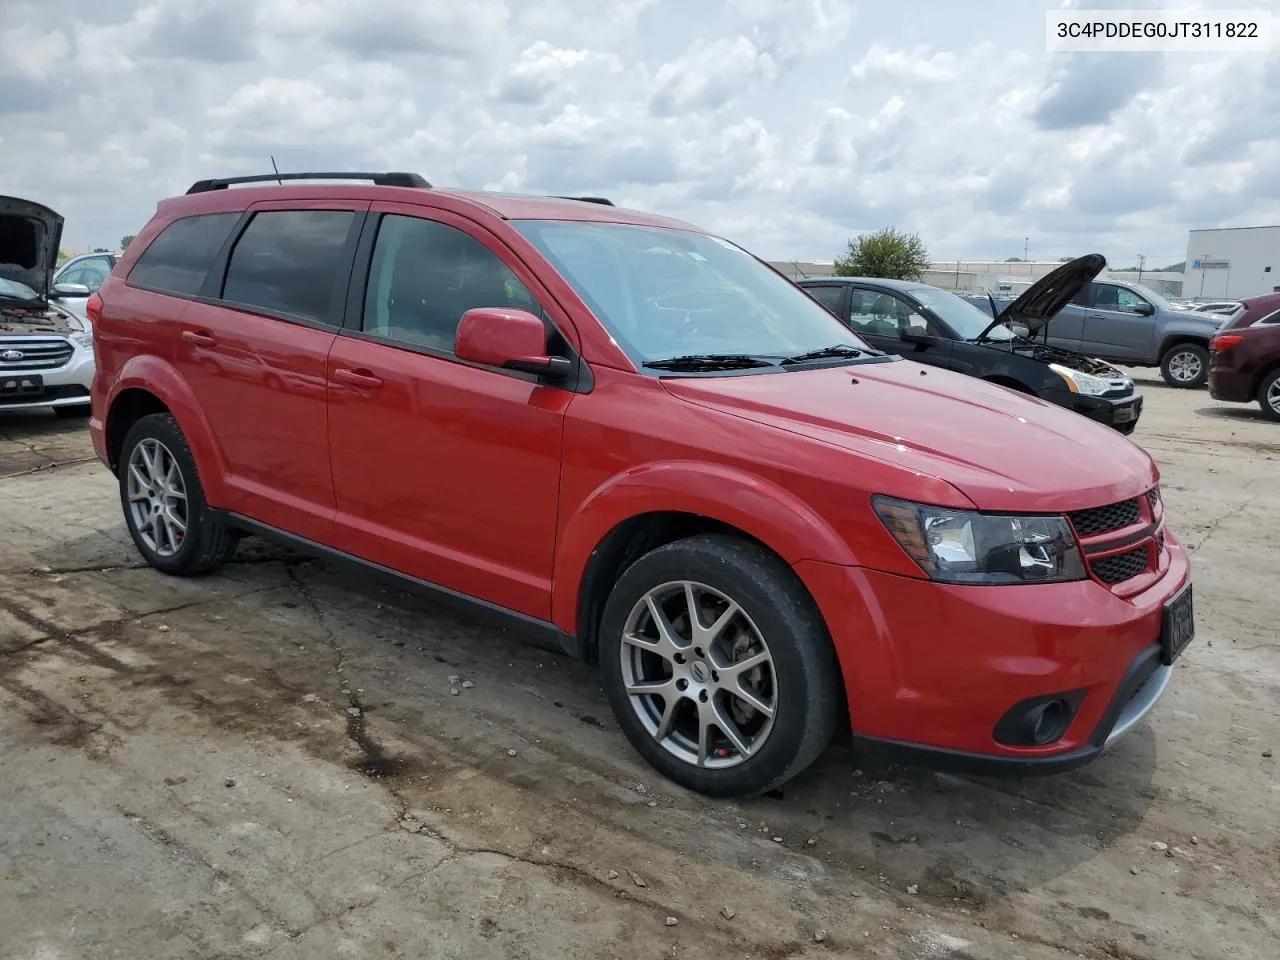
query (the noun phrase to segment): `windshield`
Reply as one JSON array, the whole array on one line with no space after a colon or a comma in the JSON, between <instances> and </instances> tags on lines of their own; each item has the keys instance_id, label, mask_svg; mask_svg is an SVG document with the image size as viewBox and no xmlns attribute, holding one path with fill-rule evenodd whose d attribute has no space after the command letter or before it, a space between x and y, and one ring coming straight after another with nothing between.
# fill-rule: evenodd
<instances>
[{"instance_id":1,"label":"windshield","mask_svg":"<svg viewBox=\"0 0 1280 960\"><path fill-rule=\"evenodd\" d=\"M32 288L20 282L0 276L0 296L7 299L27 301L36 301L40 299L38 293Z\"/></svg>"},{"instance_id":2,"label":"windshield","mask_svg":"<svg viewBox=\"0 0 1280 960\"><path fill-rule=\"evenodd\" d=\"M907 292L923 305L935 313L964 340L976 340L992 322L993 317L982 309L950 292L934 287L923 286L910 288ZM1002 324L994 327L987 333L986 340L1010 341L1013 335L1009 327Z\"/></svg>"},{"instance_id":3,"label":"windshield","mask_svg":"<svg viewBox=\"0 0 1280 960\"><path fill-rule=\"evenodd\" d=\"M557 268L637 366L660 359L696 355L745 355L782 359L842 344L868 351L872 349L805 293L739 247L713 236L675 229L616 224L554 221L523 221L512 224Z\"/></svg>"}]
</instances>

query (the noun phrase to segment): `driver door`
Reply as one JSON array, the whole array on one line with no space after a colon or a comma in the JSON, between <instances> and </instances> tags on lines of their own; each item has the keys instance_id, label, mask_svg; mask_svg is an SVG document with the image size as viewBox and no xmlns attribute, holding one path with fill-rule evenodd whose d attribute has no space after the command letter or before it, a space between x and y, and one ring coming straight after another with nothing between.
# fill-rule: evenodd
<instances>
[{"instance_id":1,"label":"driver door","mask_svg":"<svg viewBox=\"0 0 1280 960\"><path fill-rule=\"evenodd\" d=\"M337 506L335 547L359 557L540 620L549 620L564 416L573 393L562 386L542 385L534 376L460 361L453 352L460 315L473 307L514 307L546 316L549 337L570 329L526 267L500 241L463 218L439 210L426 217L421 207L376 202L361 239L344 326L328 357L328 428Z\"/></svg>"},{"instance_id":2,"label":"driver door","mask_svg":"<svg viewBox=\"0 0 1280 960\"><path fill-rule=\"evenodd\" d=\"M940 331L915 307L902 298L886 290L854 286L850 293L848 323L851 329L879 350L919 362L950 369L952 360L952 341L939 335Z\"/></svg>"}]
</instances>

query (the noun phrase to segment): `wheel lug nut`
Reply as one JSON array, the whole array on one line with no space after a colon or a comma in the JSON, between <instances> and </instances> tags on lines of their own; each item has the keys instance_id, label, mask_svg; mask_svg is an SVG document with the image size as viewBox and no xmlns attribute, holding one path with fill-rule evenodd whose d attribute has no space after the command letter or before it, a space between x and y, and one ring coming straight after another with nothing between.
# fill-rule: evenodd
<instances>
[{"instance_id":1,"label":"wheel lug nut","mask_svg":"<svg viewBox=\"0 0 1280 960\"><path fill-rule=\"evenodd\" d=\"M702 690L699 694L699 700L705 704L708 700L708 694L706 690Z\"/></svg>"},{"instance_id":2,"label":"wheel lug nut","mask_svg":"<svg viewBox=\"0 0 1280 960\"><path fill-rule=\"evenodd\" d=\"M679 679L676 684L678 690L683 691L687 689L689 684L687 680L683 679Z\"/></svg>"}]
</instances>

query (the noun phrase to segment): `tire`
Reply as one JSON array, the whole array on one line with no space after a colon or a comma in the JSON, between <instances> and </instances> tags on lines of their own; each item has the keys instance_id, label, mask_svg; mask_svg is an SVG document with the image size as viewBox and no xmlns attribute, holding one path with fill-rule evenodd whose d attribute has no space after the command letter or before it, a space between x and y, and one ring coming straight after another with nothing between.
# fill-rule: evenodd
<instances>
[{"instance_id":1,"label":"tire","mask_svg":"<svg viewBox=\"0 0 1280 960\"><path fill-rule=\"evenodd\" d=\"M1259 387L1257 395L1257 400L1264 416L1268 419L1280 422L1280 370L1276 370L1265 377Z\"/></svg>"},{"instance_id":2,"label":"tire","mask_svg":"<svg viewBox=\"0 0 1280 960\"><path fill-rule=\"evenodd\" d=\"M52 408L56 417L60 419L77 419L87 417L91 414L91 405L86 403L72 406L60 406Z\"/></svg>"},{"instance_id":3,"label":"tire","mask_svg":"<svg viewBox=\"0 0 1280 960\"><path fill-rule=\"evenodd\" d=\"M1204 387L1208 380L1210 361L1208 349L1199 344L1187 342L1174 345L1167 350L1161 359L1161 374L1166 383L1174 388L1195 389Z\"/></svg>"},{"instance_id":4,"label":"tire","mask_svg":"<svg viewBox=\"0 0 1280 960\"><path fill-rule=\"evenodd\" d=\"M170 413L157 413L140 418L125 435L117 468L121 501L128 529L135 545L149 565L166 574L184 576L207 574L221 567L235 552L239 535L215 518L206 504L193 457L185 437ZM148 455L164 485L150 484L140 500L132 499L145 488L140 481L148 477ZM134 507L152 512L150 523ZM185 531L179 531L178 521L185 523Z\"/></svg>"},{"instance_id":5,"label":"tire","mask_svg":"<svg viewBox=\"0 0 1280 960\"><path fill-rule=\"evenodd\" d=\"M759 546L726 535L690 537L661 547L636 560L619 578L606 602L601 621L599 656L604 689L620 726L637 751L666 777L689 789L712 796L750 796L776 788L808 767L831 741L841 708L841 673L826 626L811 598L786 564ZM666 649L679 652L669 657L624 636L658 638L657 624L645 599L652 597L681 642ZM757 662L762 648L768 659L739 677L735 688L751 694L759 705L774 712L771 718L728 690L736 683L727 673L738 663ZM662 694L628 695L628 683L662 683L678 705L671 713ZM688 587L693 589L705 633L695 644L688 617ZM735 730L740 751L718 720L702 723L714 706ZM736 604L739 611L723 619L726 599ZM670 732L657 739L670 716ZM707 624L723 629L712 638Z\"/></svg>"}]
</instances>

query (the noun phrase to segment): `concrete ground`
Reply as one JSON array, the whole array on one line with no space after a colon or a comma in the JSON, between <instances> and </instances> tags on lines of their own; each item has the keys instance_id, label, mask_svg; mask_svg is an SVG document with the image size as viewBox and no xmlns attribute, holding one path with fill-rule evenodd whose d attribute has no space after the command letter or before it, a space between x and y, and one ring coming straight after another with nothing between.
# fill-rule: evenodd
<instances>
[{"instance_id":1,"label":"concrete ground","mask_svg":"<svg viewBox=\"0 0 1280 960\"><path fill-rule=\"evenodd\" d=\"M179 581L143 568L125 532L113 480L90 456L84 424L18 414L0 418L0 959L75 958L656 958L661 957L1104 958L1275 958L1280 936L1280 716L1280 426L1196 392L1171 391L1142 374L1147 407L1135 438L1160 462L1172 525L1193 551L1199 632L1165 698L1144 725L1096 763L1070 775L1029 781L962 778L903 768L871 777L838 745L782 794L746 802L712 802L667 784L637 758L612 721L592 669L526 646L505 634L250 541L220 575Z\"/></svg>"}]
</instances>

